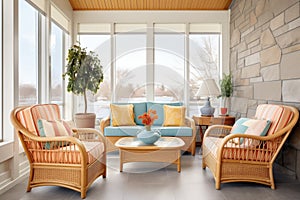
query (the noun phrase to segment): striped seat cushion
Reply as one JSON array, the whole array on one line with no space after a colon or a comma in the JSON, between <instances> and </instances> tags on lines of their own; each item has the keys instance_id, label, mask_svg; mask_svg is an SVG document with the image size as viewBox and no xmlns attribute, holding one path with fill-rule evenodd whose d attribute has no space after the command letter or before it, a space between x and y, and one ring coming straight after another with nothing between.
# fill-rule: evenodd
<instances>
[{"instance_id":1,"label":"striped seat cushion","mask_svg":"<svg viewBox=\"0 0 300 200\"><path fill-rule=\"evenodd\" d=\"M248 161L269 162L272 158L274 151L267 149L252 148L248 148L243 145L238 145L234 143L228 142L225 146L222 153L222 159L242 160L247 161ZM206 136L204 145L212 155L216 158L217 158L217 153L223 141L223 138L211 137L207 137Z\"/></svg>"},{"instance_id":2,"label":"striped seat cushion","mask_svg":"<svg viewBox=\"0 0 300 200\"><path fill-rule=\"evenodd\" d=\"M73 145L69 145L71 146L65 146L55 150L45 150L41 155L40 151L33 151L32 153L34 162L49 163L73 164L80 164L81 160L81 156L77 146ZM103 156L104 148L104 144L101 142L96 142L82 141L82 142L86 149L87 154L88 154L87 160L88 164L93 162L97 159L99 159Z\"/></svg>"}]
</instances>

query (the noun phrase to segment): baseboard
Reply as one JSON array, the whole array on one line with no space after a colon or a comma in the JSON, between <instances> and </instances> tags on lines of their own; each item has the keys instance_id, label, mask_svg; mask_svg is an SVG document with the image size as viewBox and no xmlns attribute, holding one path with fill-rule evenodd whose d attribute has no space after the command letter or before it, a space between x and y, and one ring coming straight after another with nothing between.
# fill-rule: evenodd
<instances>
[{"instance_id":1,"label":"baseboard","mask_svg":"<svg viewBox=\"0 0 300 200\"><path fill-rule=\"evenodd\" d=\"M20 176L13 180L8 182L2 186L0 188L0 195L4 193L15 186L16 185L23 181L27 178L28 178L29 174L29 167L28 170L24 170L24 172L20 174Z\"/></svg>"}]
</instances>

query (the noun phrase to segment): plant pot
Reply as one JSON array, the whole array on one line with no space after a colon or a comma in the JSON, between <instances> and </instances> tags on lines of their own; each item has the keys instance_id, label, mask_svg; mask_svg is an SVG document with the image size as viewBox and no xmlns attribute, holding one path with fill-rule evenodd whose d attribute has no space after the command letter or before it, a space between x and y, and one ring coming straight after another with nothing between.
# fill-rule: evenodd
<instances>
[{"instance_id":1,"label":"plant pot","mask_svg":"<svg viewBox=\"0 0 300 200\"><path fill-rule=\"evenodd\" d=\"M221 109L220 107L221 115L226 115L228 110L227 109L226 107L222 107Z\"/></svg>"},{"instance_id":2,"label":"plant pot","mask_svg":"<svg viewBox=\"0 0 300 200\"><path fill-rule=\"evenodd\" d=\"M76 126L78 128L95 128L95 124L96 114L94 113L76 113L74 117Z\"/></svg>"}]
</instances>

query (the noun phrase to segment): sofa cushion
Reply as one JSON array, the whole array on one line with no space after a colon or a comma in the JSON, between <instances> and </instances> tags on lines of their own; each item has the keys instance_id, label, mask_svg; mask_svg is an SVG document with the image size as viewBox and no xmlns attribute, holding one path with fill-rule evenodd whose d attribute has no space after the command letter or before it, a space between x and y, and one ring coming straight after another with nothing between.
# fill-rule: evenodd
<instances>
[{"instance_id":1,"label":"sofa cushion","mask_svg":"<svg viewBox=\"0 0 300 200\"><path fill-rule=\"evenodd\" d=\"M176 106L180 106L184 105L180 102L163 103L149 102L147 102L147 110L151 109L156 110L157 116L158 114L158 119L154 121L153 125L156 125L161 126L163 124L164 120L164 110L163 106L166 105Z\"/></svg>"},{"instance_id":2,"label":"sofa cushion","mask_svg":"<svg viewBox=\"0 0 300 200\"><path fill-rule=\"evenodd\" d=\"M164 121L163 126L184 126L185 124L185 115L186 107L182 106L174 106L164 105Z\"/></svg>"},{"instance_id":3,"label":"sofa cushion","mask_svg":"<svg viewBox=\"0 0 300 200\"><path fill-rule=\"evenodd\" d=\"M121 126L117 127L109 126L104 128L104 136L136 136L139 132L145 128L144 126ZM174 127L170 126L168 127L156 126L152 126L152 130L157 130L160 132L161 136L184 136L191 137L192 135L192 128L188 127Z\"/></svg>"},{"instance_id":4,"label":"sofa cushion","mask_svg":"<svg viewBox=\"0 0 300 200\"><path fill-rule=\"evenodd\" d=\"M165 127L157 126L152 126L152 130L158 130L160 132L161 136L186 136L191 137L192 135L192 128L188 127L184 127L170 126Z\"/></svg>"},{"instance_id":5,"label":"sofa cushion","mask_svg":"<svg viewBox=\"0 0 300 200\"><path fill-rule=\"evenodd\" d=\"M104 136L136 136L138 132L140 132L143 128L144 130L144 126L140 126L136 125L138 126L117 126L119 127L109 126L104 128Z\"/></svg>"},{"instance_id":6,"label":"sofa cushion","mask_svg":"<svg viewBox=\"0 0 300 200\"><path fill-rule=\"evenodd\" d=\"M134 119L136 124L139 125L143 125L142 120L143 119L138 119L138 115L139 116L145 113L146 111L147 113L147 106L146 102L141 102L143 103L133 103L134 107Z\"/></svg>"},{"instance_id":7,"label":"sofa cushion","mask_svg":"<svg viewBox=\"0 0 300 200\"><path fill-rule=\"evenodd\" d=\"M110 107L111 112L111 116L112 126L131 126L136 125L134 121L133 104L123 105L119 105L111 104Z\"/></svg>"}]
</instances>

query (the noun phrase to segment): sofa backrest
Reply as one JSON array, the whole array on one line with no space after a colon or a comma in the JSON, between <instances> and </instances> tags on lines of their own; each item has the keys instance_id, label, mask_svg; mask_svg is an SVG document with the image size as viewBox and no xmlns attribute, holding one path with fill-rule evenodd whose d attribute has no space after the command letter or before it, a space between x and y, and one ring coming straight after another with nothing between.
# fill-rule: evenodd
<instances>
[{"instance_id":1,"label":"sofa backrest","mask_svg":"<svg viewBox=\"0 0 300 200\"><path fill-rule=\"evenodd\" d=\"M133 107L134 116L134 120L137 125L143 125L142 120L137 117L148 111L149 109L156 110L158 117L158 119L154 121L154 124L152 125L160 126L163 124L164 120L164 110L163 106L166 105L177 106L181 106L184 104L181 102L170 102L166 103L158 102L145 102L133 103L130 102L126 103L114 103L112 104L120 105L133 104L134 108ZM111 123L110 125L112 125Z\"/></svg>"},{"instance_id":2,"label":"sofa backrest","mask_svg":"<svg viewBox=\"0 0 300 200\"><path fill-rule=\"evenodd\" d=\"M147 102L147 112L149 109L156 110L158 117L158 119L154 121L153 125L160 126L164 123L164 105L177 106L181 106L184 104L181 102L171 102L165 103L151 102Z\"/></svg>"},{"instance_id":3,"label":"sofa backrest","mask_svg":"<svg viewBox=\"0 0 300 200\"><path fill-rule=\"evenodd\" d=\"M275 133L277 131L283 128L289 123L293 116L293 112L287 107L284 107L280 105L266 104L262 104L257 107L255 117L257 119L266 119L271 121L271 125L268 131L267 135L271 135Z\"/></svg>"}]
</instances>

